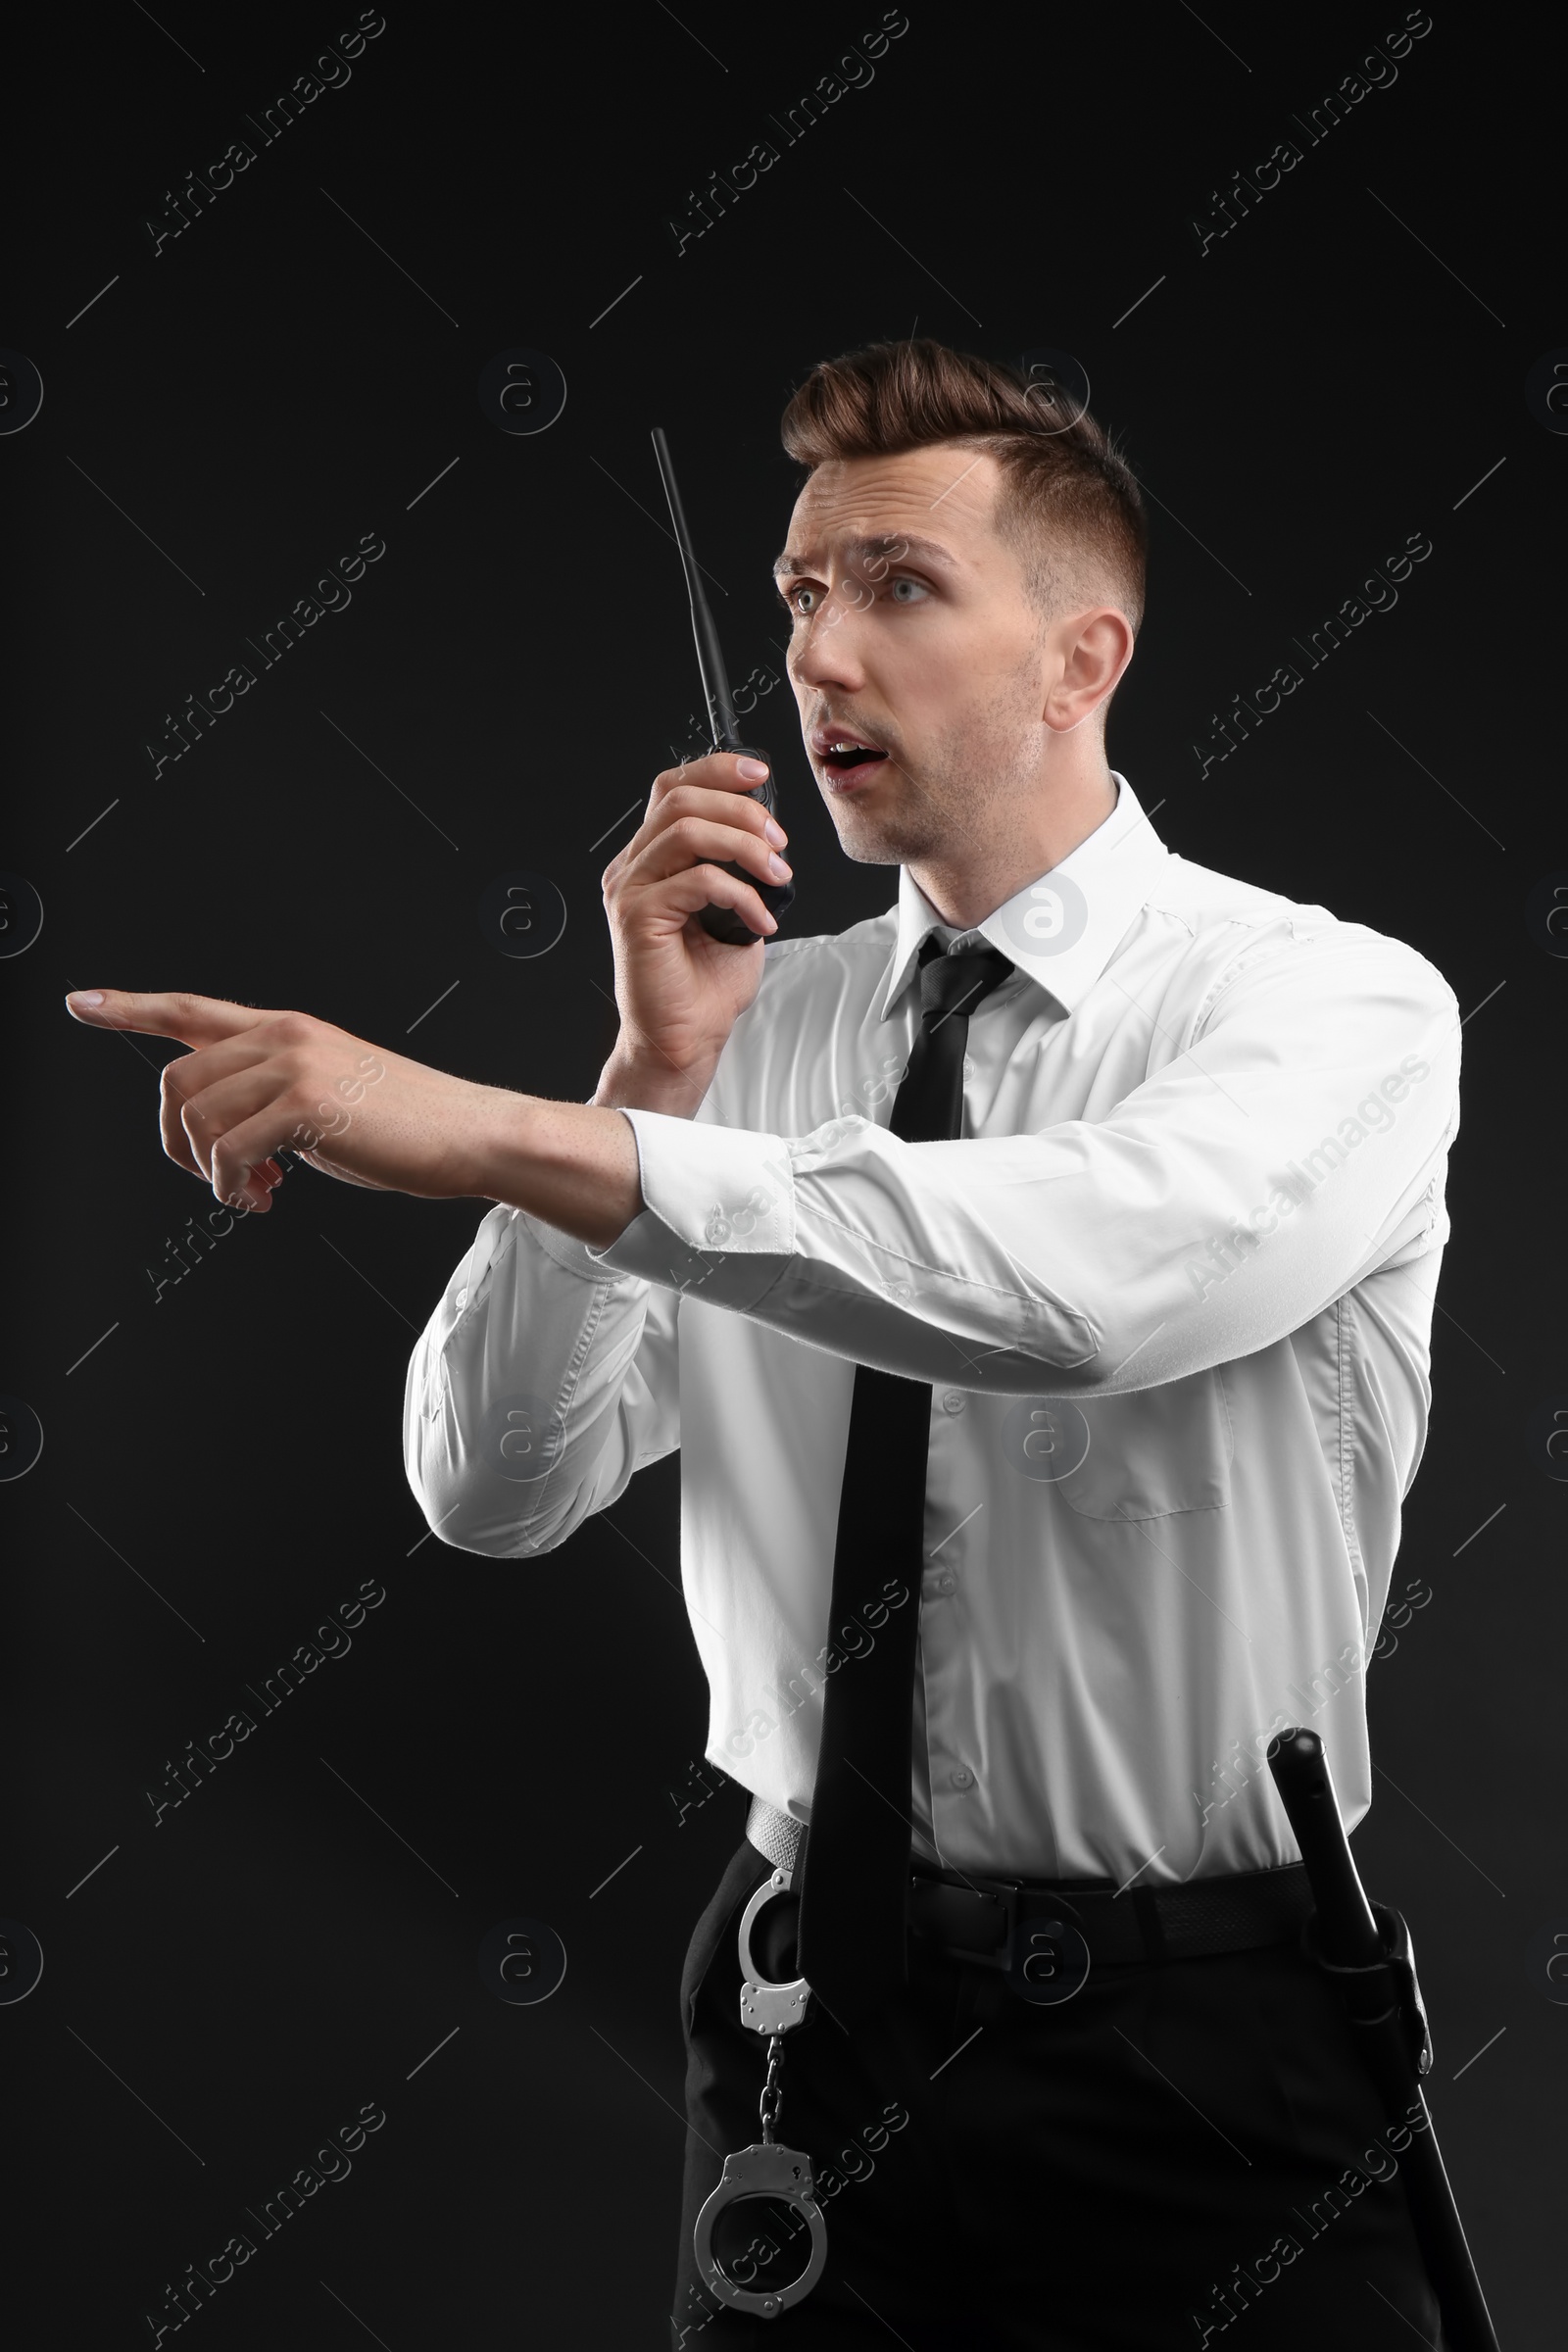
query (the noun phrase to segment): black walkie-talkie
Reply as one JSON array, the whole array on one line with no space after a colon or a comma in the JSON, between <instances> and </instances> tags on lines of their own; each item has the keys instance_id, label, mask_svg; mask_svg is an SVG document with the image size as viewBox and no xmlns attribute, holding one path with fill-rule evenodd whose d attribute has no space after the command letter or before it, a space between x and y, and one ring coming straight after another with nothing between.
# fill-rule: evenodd
<instances>
[{"instance_id":1,"label":"black walkie-talkie","mask_svg":"<svg viewBox=\"0 0 1568 2352\"><path fill-rule=\"evenodd\" d=\"M768 766L768 778L747 795L773 815L777 801L772 762L768 755L741 739L723 660L692 547L663 430L655 426L652 435L687 584L699 665L715 750L762 760ZM734 909L708 905L697 917L709 934L724 944L752 945L763 935L753 930ZM794 883L767 884L735 861L723 860L720 869L750 884L775 918L781 918L795 899Z\"/></svg>"}]
</instances>

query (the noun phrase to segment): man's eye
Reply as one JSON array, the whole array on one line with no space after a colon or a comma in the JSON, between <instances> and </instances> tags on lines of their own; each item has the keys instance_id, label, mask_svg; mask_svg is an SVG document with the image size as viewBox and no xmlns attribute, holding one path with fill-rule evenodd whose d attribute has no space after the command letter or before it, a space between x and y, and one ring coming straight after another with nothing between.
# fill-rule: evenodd
<instances>
[{"instance_id":1,"label":"man's eye","mask_svg":"<svg viewBox=\"0 0 1568 2352\"><path fill-rule=\"evenodd\" d=\"M891 581L889 593L894 601L907 603L923 600L930 593L923 584L909 577L900 576Z\"/></svg>"},{"instance_id":2,"label":"man's eye","mask_svg":"<svg viewBox=\"0 0 1568 2352\"><path fill-rule=\"evenodd\" d=\"M820 592L812 586L799 584L790 589L785 600L793 612L803 616L816 611Z\"/></svg>"}]
</instances>

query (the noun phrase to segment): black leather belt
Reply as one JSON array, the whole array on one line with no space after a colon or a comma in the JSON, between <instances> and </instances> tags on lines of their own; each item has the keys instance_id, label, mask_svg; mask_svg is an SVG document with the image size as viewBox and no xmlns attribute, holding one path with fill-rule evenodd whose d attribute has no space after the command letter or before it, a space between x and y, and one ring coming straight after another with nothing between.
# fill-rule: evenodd
<instances>
[{"instance_id":1,"label":"black leather belt","mask_svg":"<svg viewBox=\"0 0 1568 2352\"><path fill-rule=\"evenodd\" d=\"M1203 1957L1298 1939L1300 1926L1313 1907L1304 1868L1299 1864L1118 1892L1109 1882L1009 1882L972 1877L916 1863L911 1878L908 1911L910 1928L953 1954L1013 1974L1021 1951L1060 1920L1082 1939L1095 1966L1148 1963Z\"/></svg>"},{"instance_id":2,"label":"black leather belt","mask_svg":"<svg viewBox=\"0 0 1568 2352\"><path fill-rule=\"evenodd\" d=\"M914 1861L911 1870L907 1915L912 1932L952 1956L1000 1971L1020 1990L1037 1982L1041 1992L1056 1965L1071 1970L1071 1951L1097 1967L1191 1959L1298 1940L1300 1927L1314 1908L1305 1870L1299 1863L1255 1871L1220 1874L1177 1884L1116 1888L1110 1881L1037 1882L983 1878ZM768 1859L794 1874L807 1837L804 1826L754 1797L747 1825L748 1839Z\"/></svg>"}]
</instances>

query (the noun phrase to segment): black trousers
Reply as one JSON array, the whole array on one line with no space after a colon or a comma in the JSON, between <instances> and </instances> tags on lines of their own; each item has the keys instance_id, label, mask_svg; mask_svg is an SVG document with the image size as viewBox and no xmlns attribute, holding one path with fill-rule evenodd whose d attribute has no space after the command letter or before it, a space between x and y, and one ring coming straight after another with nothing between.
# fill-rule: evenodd
<instances>
[{"instance_id":1,"label":"black trousers","mask_svg":"<svg viewBox=\"0 0 1568 2352\"><path fill-rule=\"evenodd\" d=\"M1292 1945L1170 1963L1099 1968L1070 2002L1039 2008L1015 2000L994 1972L947 1957L911 1936L911 1984L871 2037L849 2042L823 2014L786 2036L779 2138L810 2155L830 2240L825 2273L806 2300L772 2320L737 2314L707 2294L692 2256L692 2227L727 2153L757 2141L766 2044L740 2025L737 1934L744 1903L771 1868L748 1843L733 1858L690 1943L681 1993L688 2053L686 2171L671 2341L677 2349L763 2343L787 2352L1388 2352L1420 2339L1441 2352L1437 2307L1413 2237L1397 2150L1409 2142L1381 2111L1332 1989ZM733 2275L760 2287L803 2267L788 2247L776 2257L763 2230Z\"/></svg>"}]
</instances>

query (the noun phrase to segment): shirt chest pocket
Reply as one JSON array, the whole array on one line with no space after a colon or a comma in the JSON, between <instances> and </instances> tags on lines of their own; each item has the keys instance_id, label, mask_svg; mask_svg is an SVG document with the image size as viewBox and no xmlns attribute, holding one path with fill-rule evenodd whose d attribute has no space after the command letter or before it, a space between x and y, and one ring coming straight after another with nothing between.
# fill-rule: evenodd
<instances>
[{"instance_id":1,"label":"shirt chest pocket","mask_svg":"<svg viewBox=\"0 0 1568 2352\"><path fill-rule=\"evenodd\" d=\"M1230 1501L1233 1428L1223 1377L1217 1367L1141 1392L1108 1396L1023 1399L1012 1411L1007 1441L1025 1473L1048 1482L1076 1514L1092 1520L1148 1520L1184 1512L1226 1509Z\"/></svg>"}]
</instances>

